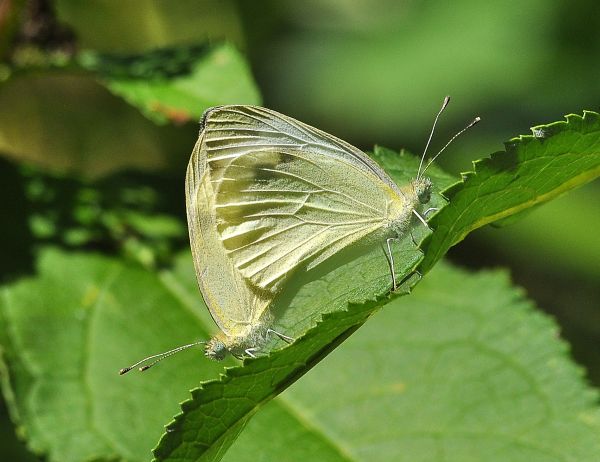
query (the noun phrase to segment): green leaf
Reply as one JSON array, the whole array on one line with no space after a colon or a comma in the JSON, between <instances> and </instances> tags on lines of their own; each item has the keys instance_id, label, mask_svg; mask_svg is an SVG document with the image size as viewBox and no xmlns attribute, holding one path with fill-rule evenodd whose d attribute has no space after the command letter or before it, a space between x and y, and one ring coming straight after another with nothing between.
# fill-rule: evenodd
<instances>
[{"instance_id":1,"label":"green leaf","mask_svg":"<svg viewBox=\"0 0 600 462\"><path fill-rule=\"evenodd\" d=\"M50 461L81 461L93 458L147 461L150 449L160 435L162 426L176 411L177 405L200 380L215 376L221 367L214 363L183 355L171 362L173 369L157 368L153 375L132 375L124 379L117 370L138 357L173 347L173 339L190 341L208 336L205 327L198 318L156 274L116 260L85 254L69 254L56 250L46 250L40 254L37 277L18 282L0 291L0 343L7 373L1 374L3 390L19 433L35 453L47 455Z\"/></svg>"},{"instance_id":2,"label":"green leaf","mask_svg":"<svg viewBox=\"0 0 600 462\"><path fill-rule=\"evenodd\" d=\"M558 196L571 189L591 181L600 176L600 114L586 110L582 116L569 114L564 121L533 127L533 134L515 138L505 144L506 150L492 154L491 158L480 160L474 163L474 171L464 175L464 180L442 192L449 200L449 204L430 221L432 228L436 230L424 244L426 256L420 268L425 273L447 252L450 247L461 241L470 232L485 225L524 211Z\"/></svg>"},{"instance_id":3,"label":"green leaf","mask_svg":"<svg viewBox=\"0 0 600 462\"><path fill-rule=\"evenodd\" d=\"M357 461L387 460L402 461L594 461L600 459L600 412L597 393L584 384L581 371L568 357L568 346L558 338L558 328L550 318L538 312L521 290L512 287L505 271L490 271L474 274L443 264L437 266L409 297L393 300L345 343L294 385L259 412L224 457L224 461L284 460ZM305 458L310 448L318 448L319 454Z\"/></svg>"},{"instance_id":4,"label":"green leaf","mask_svg":"<svg viewBox=\"0 0 600 462\"><path fill-rule=\"evenodd\" d=\"M199 120L204 110L212 106L227 104L260 104L260 96L245 60L234 47L226 44L211 48L203 45L160 50L137 56L112 56L89 52L82 55L81 61L85 68L96 70L103 77L100 81L111 91L142 111L147 117L158 123L182 123L192 120Z\"/></svg>"},{"instance_id":5,"label":"green leaf","mask_svg":"<svg viewBox=\"0 0 600 462\"><path fill-rule=\"evenodd\" d=\"M261 410L234 444L224 460L255 460L260 459L345 461L358 460L443 460L497 460L596 460L600 452L600 420L595 393L584 386L580 370L567 359L565 344L558 339L556 327L548 318L535 312L520 290L511 289L505 272L492 272L473 275L440 264L409 298L397 299L290 390ZM53 460L72 461L95 457L143 461L163 421L199 379L214 376L221 367L214 363L184 354L144 374L119 377L115 371L128 360L173 346L174 339L189 340L207 335L204 325L210 321L198 298L190 256L182 258L174 272L160 277L114 260L88 255L69 255L51 249L42 253L38 277L3 290L0 306L1 339L10 375L3 375L5 394L31 448ZM189 401L185 405L187 426L166 434L184 437L189 433L210 438L262 388L271 388L285 373L256 367L264 358L230 370L223 384L212 382L206 388L192 393L208 411L206 432L200 432ZM312 336L312 343L330 334L329 327L353 325L344 312L331 314L328 332ZM226 437L211 445L199 460L216 460L224 454ZM226 434L234 439L254 412L250 412ZM280 366L294 347L273 353ZM194 451L181 456L181 460L195 460Z\"/></svg>"}]
</instances>

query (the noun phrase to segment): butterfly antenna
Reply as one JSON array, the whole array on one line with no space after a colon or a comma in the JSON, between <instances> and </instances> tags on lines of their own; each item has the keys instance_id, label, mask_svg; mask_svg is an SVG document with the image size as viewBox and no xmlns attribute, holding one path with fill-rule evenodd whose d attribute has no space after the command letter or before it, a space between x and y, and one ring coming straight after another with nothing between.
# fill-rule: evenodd
<instances>
[{"instance_id":1,"label":"butterfly antenna","mask_svg":"<svg viewBox=\"0 0 600 462\"><path fill-rule=\"evenodd\" d=\"M462 134L470 128L475 125L481 120L480 117L477 117L465 127L454 135L438 153L429 161L423 170L423 175L427 169L453 141Z\"/></svg>"},{"instance_id":2,"label":"butterfly antenna","mask_svg":"<svg viewBox=\"0 0 600 462\"><path fill-rule=\"evenodd\" d=\"M177 353L184 350L197 345L207 343L203 341L196 342L181 346L165 352L149 356L143 359L128 367L120 369L119 375L122 375L126 373L139 366L139 372L145 371L164 359ZM141 365L151 360L155 360L148 364L142 366Z\"/></svg>"},{"instance_id":3,"label":"butterfly antenna","mask_svg":"<svg viewBox=\"0 0 600 462\"><path fill-rule=\"evenodd\" d=\"M422 155L417 174L415 179L418 179L420 175L421 169L422 166L435 129L438 119L449 103L450 99L450 96L446 96L439 111L436 116L428 139Z\"/></svg>"}]
</instances>

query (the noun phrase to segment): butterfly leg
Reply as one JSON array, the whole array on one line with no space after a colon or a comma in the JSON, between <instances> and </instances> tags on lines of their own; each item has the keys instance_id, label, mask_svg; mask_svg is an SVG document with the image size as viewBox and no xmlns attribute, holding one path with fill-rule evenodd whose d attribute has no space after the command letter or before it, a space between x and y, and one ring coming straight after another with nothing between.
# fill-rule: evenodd
<instances>
[{"instance_id":1,"label":"butterfly leg","mask_svg":"<svg viewBox=\"0 0 600 462\"><path fill-rule=\"evenodd\" d=\"M436 207L432 207L430 208L429 208L423 212L423 215L426 219L428 215L433 212L439 211L440 209Z\"/></svg>"},{"instance_id":2,"label":"butterfly leg","mask_svg":"<svg viewBox=\"0 0 600 462\"><path fill-rule=\"evenodd\" d=\"M293 342L294 340L295 339L291 337L278 332L270 328L268 329L267 330L267 334L271 333L275 335L281 339L283 341L289 344Z\"/></svg>"},{"instance_id":3,"label":"butterfly leg","mask_svg":"<svg viewBox=\"0 0 600 462\"><path fill-rule=\"evenodd\" d=\"M396 283L395 268L394 264L393 255L391 248L390 242L396 238L387 238L386 241L387 250L386 257L388 258L388 262L390 266L390 269L392 277L392 291L395 291L397 288Z\"/></svg>"},{"instance_id":4,"label":"butterfly leg","mask_svg":"<svg viewBox=\"0 0 600 462\"><path fill-rule=\"evenodd\" d=\"M247 355L252 358L256 358L256 356L254 353L260 349L256 347L251 347L253 348L249 348L244 351L246 355Z\"/></svg>"},{"instance_id":5,"label":"butterfly leg","mask_svg":"<svg viewBox=\"0 0 600 462\"><path fill-rule=\"evenodd\" d=\"M431 229L423 216L422 216L414 209L413 208L412 212L427 229L431 230Z\"/></svg>"}]
</instances>

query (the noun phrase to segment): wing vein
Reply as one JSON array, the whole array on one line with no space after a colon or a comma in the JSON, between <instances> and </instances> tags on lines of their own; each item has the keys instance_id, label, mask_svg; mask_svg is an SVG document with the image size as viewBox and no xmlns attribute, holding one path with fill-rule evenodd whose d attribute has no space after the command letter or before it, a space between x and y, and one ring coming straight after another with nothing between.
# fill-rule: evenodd
<instances>
[{"instance_id":1,"label":"wing vein","mask_svg":"<svg viewBox=\"0 0 600 462\"><path fill-rule=\"evenodd\" d=\"M342 192L323 187L299 175L289 172L266 168L259 169L267 172L276 173L287 176L295 178L303 182L322 190L333 194L337 194L343 197L364 207L372 210L378 214L382 214L380 210L365 203Z\"/></svg>"}]
</instances>

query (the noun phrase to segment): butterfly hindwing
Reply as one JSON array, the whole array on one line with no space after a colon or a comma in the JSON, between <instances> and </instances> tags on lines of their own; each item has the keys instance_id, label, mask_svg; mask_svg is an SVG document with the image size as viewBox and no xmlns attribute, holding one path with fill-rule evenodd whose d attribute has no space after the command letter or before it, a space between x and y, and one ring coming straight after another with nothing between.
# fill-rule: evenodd
<instances>
[{"instance_id":1,"label":"butterfly hindwing","mask_svg":"<svg viewBox=\"0 0 600 462\"><path fill-rule=\"evenodd\" d=\"M201 148L201 140L199 140L189 161L186 179L186 203L191 247L198 284L208 309L216 323L225 335L234 336L247 326L256 322L268 306L269 299L252 291L243 277L227 257L227 253L216 230L216 218L214 214L214 202L216 197L206 167L206 160Z\"/></svg>"}]
</instances>

